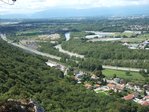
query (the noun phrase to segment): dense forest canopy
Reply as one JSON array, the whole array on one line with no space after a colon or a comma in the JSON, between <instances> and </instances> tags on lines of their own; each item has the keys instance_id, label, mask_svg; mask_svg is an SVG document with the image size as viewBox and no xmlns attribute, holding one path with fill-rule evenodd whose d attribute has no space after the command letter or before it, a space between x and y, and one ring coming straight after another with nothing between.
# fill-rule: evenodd
<instances>
[{"instance_id":1,"label":"dense forest canopy","mask_svg":"<svg viewBox=\"0 0 149 112\"><path fill-rule=\"evenodd\" d=\"M117 63L117 66L124 66L140 68L149 68L148 61L149 56L149 52L146 50L133 50L129 49L125 46L122 46L120 43L116 42L87 42L83 40L79 39L73 39L67 42L63 42L62 47L67 50L70 51L75 52L80 54L85 55L86 58L92 58L97 60L101 60L103 64L114 65Z\"/></svg>"},{"instance_id":2,"label":"dense forest canopy","mask_svg":"<svg viewBox=\"0 0 149 112\"><path fill-rule=\"evenodd\" d=\"M48 59L34 55L29 54L20 50L20 49L13 47L0 39L0 49L1 53L0 58L0 83L1 81L0 90L0 101L2 102L6 100L7 99L19 99L30 98L34 100L40 104L47 112L51 111L52 112L84 112L88 111L93 112L129 112L147 112L149 109L148 107L143 107L138 105L133 102L126 102L116 96L112 96L96 94L92 91L91 90L87 90L81 85L76 84L76 82L70 77L64 77L62 72L53 68L51 68L45 65L45 61Z\"/></svg>"}]
</instances>

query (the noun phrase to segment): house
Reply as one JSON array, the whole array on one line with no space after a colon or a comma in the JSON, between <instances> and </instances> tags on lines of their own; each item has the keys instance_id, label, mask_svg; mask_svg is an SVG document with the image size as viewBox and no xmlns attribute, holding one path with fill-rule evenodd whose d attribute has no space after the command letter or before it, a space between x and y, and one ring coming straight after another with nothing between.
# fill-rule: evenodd
<instances>
[{"instance_id":1,"label":"house","mask_svg":"<svg viewBox=\"0 0 149 112\"><path fill-rule=\"evenodd\" d=\"M115 89L116 85L117 84L110 83L106 85L108 86L106 87L109 87L109 89Z\"/></svg>"},{"instance_id":2,"label":"house","mask_svg":"<svg viewBox=\"0 0 149 112\"><path fill-rule=\"evenodd\" d=\"M108 83L121 84L126 84L126 81L122 79L118 78L114 78L113 80L107 80Z\"/></svg>"},{"instance_id":3,"label":"house","mask_svg":"<svg viewBox=\"0 0 149 112\"><path fill-rule=\"evenodd\" d=\"M123 97L124 100L131 100L135 98L134 94L128 94L128 95Z\"/></svg>"},{"instance_id":4,"label":"house","mask_svg":"<svg viewBox=\"0 0 149 112\"><path fill-rule=\"evenodd\" d=\"M149 40L147 40L142 43L146 45L149 44Z\"/></svg>"},{"instance_id":5,"label":"house","mask_svg":"<svg viewBox=\"0 0 149 112\"><path fill-rule=\"evenodd\" d=\"M77 82L80 83L81 83L82 78L83 80L84 74L83 73L79 73L75 75L75 80L79 81Z\"/></svg>"},{"instance_id":6,"label":"house","mask_svg":"<svg viewBox=\"0 0 149 112\"><path fill-rule=\"evenodd\" d=\"M92 85L88 83L87 83L83 86L87 89L92 89Z\"/></svg>"},{"instance_id":7,"label":"house","mask_svg":"<svg viewBox=\"0 0 149 112\"><path fill-rule=\"evenodd\" d=\"M96 80L98 80L100 78L98 77L97 76L93 74L91 77L91 79Z\"/></svg>"},{"instance_id":8,"label":"house","mask_svg":"<svg viewBox=\"0 0 149 112\"><path fill-rule=\"evenodd\" d=\"M109 87L105 86L100 86L102 87L99 87L93 90L96 91L100 90L103 91L109 91L110 90Z\"/></svg>"},{"instance_id":9,"label":"house","mask_svg":"<svg viewBox=\"0 0 149 112\"><path fill-rule=\"evenodd\" d=\"M149 90L146 90L147 95L149 95Z\"/></svg>"},{"instance_id":10,"label":"house","mask_svg":"<svg viewBox=\"0 0 149 112\"><path fill-rule=\"evenodd\" d=\"M129 46L130 45L126 42L121 45L125 46Z\"/></svg>"},{"instance_id":11,"label":"house","mask_svg":"<svg viewBox=\"0 0 149 112\"><path fill-rule=\"evenodd\" d=\"M143 100L138 98L135 98L133 101L140 104L144 101Z\"/></svg>"},{"instance_id":12,"label":"house","mask_svg":"<svg viewBox=\"0 0 149 112\"><path fill-rule=\"evenodd\" d=\"M149 101L144 101L140 104L144 106L149 106Z\"/></svg>"},{"instance_id":13,"label":"house","mask_svg":"<svg viewBox=\"0 0 149 112\"><path fill-rule=\"evenodd\" d=\"M81 79L84 75L79 73L75 75L75 79Z\"/></svg>"},{"instance_id":14,"label":"house","mask_svg":"<svg viewBox=\"0 0 149 112\"><path fill-rule=\"evenodd\" d=\"M128 89L139 92L140 92L144 91L142 90L140 85L135 85L132 83L127 83L125 87Z\"/></svg>"},{"instance_id":15,"label":"house","mask_svg":"<svg viewBox=\"0 0 149 112\"><path fill-rule=\"evenodd\" d=\"M99 88L100 86L100 84L94 84L94 88Z\"/></svg>"},{"instance_id":16,"label":"house","mask_svg":"<svg viewBox=\"0 0 149 112\"><path fill-rule=\"evenodd\" d=\"M109 83L108 85L107 83L107 88L108 86L110 90L114 90L114 92L121 92L125 87L125 85L123 84L119 84Z\"/></svg>"},{"instance_id":17,"label":"house","mask_svg":"<svg viewBox=\"0 0 149 112\"><path fill-rule=\"evenodd\" d=\"M107 83L115 83L115 81L113 80L107 80Z\"/></svg>"},{"instance_id":18,"label":"house","mask_svg":"<svg viewBox=\"0 0 149 112\"><path fill-rule=\"evenodd\" d=\"M58 65L54 63L53 63L49 61L45 63L47 64L47 65L51 67L56 67Z\"/></svg>"},{"instance_id":19,"label":"house","mask_svg":"<svg viewBox=\"0 0 149 112\"><path fill-rule=\"evenodd\" d=\"M120 84L126 84L126 80L122 79L120 80Z\"/></svg>"},{"instance_id":20,"label":"house","mask_svg":"<svg viewBox=\"0 0 149 112\"><path fill-rule=\"evenodd\" d=\"M132 83L127 83L125 87L129 89L134 90L134 84Z\"/></svg>"},{"instance_id":21,"label":"house","mask_svg":"<svg viewBox=\"0 0 149 112\"><path fill-rule=\"evenodd\" d=\"M145 85L143 86L146 91L147 95L149 95L149 85Z\"/></svg>"},{"instance_id":22,"label":"house","mask_svg":"<svg viewBox=\"0 0 149 112\"><path fill-rule=\"evenodd\" d=\"M95 82L100 85L101 84L103 83L100 81Z\"/></svg>"},{"instance_id":23,"label":"house","mask_svg":"<svg viewBox=\"0 0 149 112\"><path fill-rule=\"evenodd\" d=\"M142 90L139 85L135 85L134 88L134 90L138 92L142 92Z\"/></svg>"},{"instance_id":24,"label":"house","mask_svg":"<svg viewBox=\"0 0 149 112\"><path fill-rule=\"evenodd\" d=\"M51 67L53 67L60 70L64 72L66 68L65 66L61 64L61 65L55 62L48 60L48 62L46 62L47 65Z\"/></svg>"},{"instance_id":25,"label":"house","mask_svg":"<svg viewBox=\"0 0 149 112\"><path fill-rule=\"evenodd\" d=\"M66 67L62 65L59 65L55 66L55 68L61 70L61 71L65 71Z\"/></svg>"},{"instance_id":26,"label":"house","mask_svg":"<svg viewBox=\"0 0 149 112\"><path fill-rule=\"evenodd\" d=\"M74 69L73 74L74 72L74 77L75 75L80 73L78 70Z\"/></svg>"},{"instance_id":27,"label":"house","mask_svg":"<svg viewBox=\"0 0 149 112\"><path fill-rule=\"evenodd\" d=\"M145 49L149 44L149 41L147 40L139 44L139 48L141 49Z\"/></svg>"},{"instance_id":28,"label":"house","mask_svg":"<svg viewBox=\"0 0 149 112\"><path fill-rule=\"evenodd\" d=\"M115 83L120 83L121 79L119 78L115 78L113 79Z\"/></svg>"},{"instance_id":29,"label":"house","mask_svg":"<svg viewBox=\"0 0 149 112\"><path fill-rule=\"evenodd\" d=\"M117 85L116 85L115 89L115 93L116 91L120 92L124 90L125 86L124 84L119 84Z\"/></svg>"},{"instance_id":30,"label":"house","mask_svg":"<svg viewBox=\"0 0 149 112\"><path fill-rule=\"evenodd\" d=\"M148 101L149 101L149 96L145 96L143 99L143 100Z\"/></svg>"},{"instance_id":31,"label":"house","mask_svg":"<svg viewBox=\"0 0 149 112\"><path fill-rule=\"evenodd\" d=\"M126 81L123 79L119 78L115 78L113 79L115 83L120 84L126 84Z\"/></svg>"}]
</instances>

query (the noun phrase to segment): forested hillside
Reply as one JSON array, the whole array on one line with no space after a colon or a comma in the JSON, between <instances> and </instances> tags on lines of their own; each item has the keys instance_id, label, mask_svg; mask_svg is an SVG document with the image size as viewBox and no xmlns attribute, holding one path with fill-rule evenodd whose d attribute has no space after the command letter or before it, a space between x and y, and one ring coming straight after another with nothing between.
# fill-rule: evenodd
<instances>
[{"instance_id":1,"label":"forested hillside","mask_svg":"<svg viewBox=\"0 0 149 112\"><path fill-rule=\"evenodd\" d=\"M5 42L1 40L0 41L0 104L4 101L8 99L28 99L30 98L35 101L39 104L44 108L46 112L148 112L149 108L149 107L143 107L138 105L133 102L126 102L121 99L122 98L118 98L115 96L109 96L97 94L90 90L86 90L82 85L75 84L77 83L71 78L65 77L64 79L63 73L47 66L45 64L46 59L43 58L38 56L29 54L25 52L24 52L20 49L13 47Z\"/></svg>"}]
</instances>

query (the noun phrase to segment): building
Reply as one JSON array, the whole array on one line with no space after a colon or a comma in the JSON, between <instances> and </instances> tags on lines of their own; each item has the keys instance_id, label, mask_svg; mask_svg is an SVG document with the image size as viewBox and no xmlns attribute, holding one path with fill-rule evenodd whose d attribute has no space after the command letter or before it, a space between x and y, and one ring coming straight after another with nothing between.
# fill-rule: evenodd
<instances>
[{"instance_id":1,"label":"building","mask_svg":"<svg viewBox=\"0 0 149 112\"><path fill-rule=\"evenodd\" d=\"M144 106L149 106L149 102L148 101L144 101L140 104Z\"/></svg>"},{"instance_id":2,"label":"building","mask_svg":"<svg viewBox=\"0 0 149 112\"><path fill-rule=\"evenodd\" d=\"M124 100L133 100L135 98L134 94L128 94L128 95L123 97Z\"/></svg>"},{"instance_id":3,"label":"building","mask_svg":"<svg viewBox=\"0 0 149 112\"><path fill-rule=\"evenodd\" d=\"M87 89L92 89L92 85L88 83L87 83L83 86Z\"/></svg>"}]
</instances>

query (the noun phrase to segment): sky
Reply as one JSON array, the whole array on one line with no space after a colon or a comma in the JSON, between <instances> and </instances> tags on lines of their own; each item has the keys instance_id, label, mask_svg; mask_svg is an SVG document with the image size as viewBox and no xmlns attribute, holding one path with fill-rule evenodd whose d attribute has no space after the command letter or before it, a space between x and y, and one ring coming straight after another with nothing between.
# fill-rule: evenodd
<instances>
[{"instance_id":1,"label":"sky","mask_svg":"<svg viewBox=\"0 0 149 112\"><path fill-rule=\"evenodd\" d=\"M42 12L44 13L44 10L47 14L47 11L53 10L55 11L58 9L62 9L65 11L66 9L75 10L80 10L82 11L92 9L103 9L107 8L110 9L118 7L120 8L118 9L122 8L133 7L134 9L140 7L143 9L142 7L149 7L149 0L17 0L15 4L13 5L8 5L1 2L1 0L0 1L0 14L1 16L6 15L12 15L16 14L27 15L31 15ZM4 0L2 0L7 2L8 1L11 3L11 0ZM63 12L64 14L65 16L65 12Z\"/></svg>"}]
</instances>

